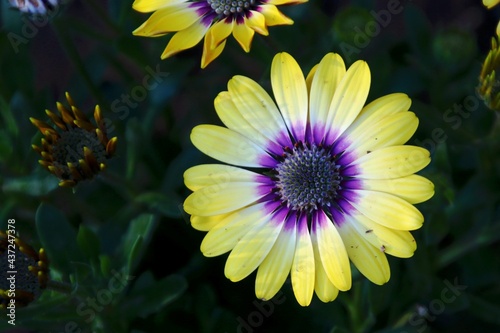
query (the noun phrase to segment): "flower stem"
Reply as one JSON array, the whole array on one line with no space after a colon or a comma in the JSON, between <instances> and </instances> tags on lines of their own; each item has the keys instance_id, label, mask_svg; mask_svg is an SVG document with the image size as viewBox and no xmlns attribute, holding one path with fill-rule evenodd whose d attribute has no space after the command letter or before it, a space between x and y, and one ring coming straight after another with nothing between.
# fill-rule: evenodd
<instances>
[{"instance_id":1,"label":"flower stem","mask_svg":"<svg viewBox=\"0 0 500 333\"><path fill-rule=\"evenodd\" d=\"M58 36L60 41L74 65L83 79L87 87L98 102L99 105L103 108L108 109L108 104L106 100L103 96L100 89L94 84L90 75L86 68L83 60L69 35L67 29L67 25L63 22L59 20L54 20L54 25Z\"/></svg>"}]
</instances>

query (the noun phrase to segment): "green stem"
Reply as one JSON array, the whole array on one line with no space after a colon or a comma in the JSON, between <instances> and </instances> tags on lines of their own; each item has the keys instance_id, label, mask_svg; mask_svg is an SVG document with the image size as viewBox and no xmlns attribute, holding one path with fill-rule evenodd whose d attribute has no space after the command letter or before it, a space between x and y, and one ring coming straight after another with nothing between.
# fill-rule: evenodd
<instances>
[{"instance_id":1,"label":"green stem","mask_svg":"<svg viewBox=\"0 0 500 333\"><path fill-rule=\"evenodd\" d=\"M93 12L105 22L115 33L119 34L121 31L120 27L115 24L115 22L110 19L109 16L106 11L103 10L101 6L103 2L99 0L99 4L94 0L87 0L87 2L92 8Z\"/></svg>"},{"instance_id":2,"label":"green stem","mask_svg":"<svg viewBox=\"0 0 500 333\"><path fill-rule=\"evenodd\" d=\"M362 286L359 281L354 283L352 290L354 291L352 297L347 297L345 302L349 316L351 329L351 333L363 333L365 330L364 320L363 319L360 311L361 307L362 295Z\"/></svg>"},{"instance_id":3,"label":"green stem","mask_svg":"<svg viewBox=\"0 0 500 333\"><path fill-rule=\"evenodd\" d=\"M498 111L494 111L495 113L495 119L490 133L490 137L494 143L496 143L500 142L500 112Z\"/></svg>"},{"instance_id":4,"label":"green stem","mask_svg":"<svg viewBox=\"0 0 500 333\"><path fill-rule=\"evenodd\" d=\"M86 68L83 60L74 44L69 35L67 31L67 27L62 21L58 20L54 20L54 24L56 32L58 36L70 59L79 73L87 87L98 102L103 108L108 109L108 104L106 100L102 94L100 89L96 86L92 80L90 75Z\"/></svg>"},{"instance_id":5,"label":"green stem","mask_svg":"<svg viewBox=\"0 0 500 333\"><path fill-rule=\"evenodd\" d=\"M98 179L107 184L111 186L128 201L133 201L136 195L134 188L130 184L124 177L120 177L109 170L107 170L99 174Z\"/></svg>"}]
</instances>

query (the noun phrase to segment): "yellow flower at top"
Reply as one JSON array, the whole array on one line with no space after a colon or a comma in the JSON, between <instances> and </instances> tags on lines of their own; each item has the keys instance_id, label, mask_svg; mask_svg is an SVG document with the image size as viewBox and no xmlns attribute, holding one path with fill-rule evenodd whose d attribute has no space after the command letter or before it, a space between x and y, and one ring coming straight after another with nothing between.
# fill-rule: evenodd
<instances>
[{"instance_id":1,"label":"yellow flower at top","mask_svg":"<svg viewBox=\"0 0 500 333\"><path fill-rule=\"evenodd\" d=\"M495 6L499 4L500 2L500 0L483 0L483 5L490 9ZM499 37L500 35L500 20L499 23L497 25L496 32Z\"/></svg>"},{"instance_id":2,"label":"yellow flower at top","mask_svg":"<svg viewBox=\"0 0 500 333\"><path fill-rule=\"evenodd\" d=\"M135 0L132 7L139 12L154 12L149 19L132 33L137 36L156 37L172 32L176 32L169 42L160 58L165 59L198 44L205 35L201 65L203 69L221 54L225 46L227 39L231 33L245 52L249 53L254 33L256 32L267 37L269 26L282 25L290 25L294 22L278 10L277 5L295 4L307 2L307 0L161 0Z\"/></svg>"},{"instance_id":3,"label":"yellow flower at top","mask_svg":"<svg viewBox=\"0 0 500 333\"><path fill-rule=\"evenodd\" d=\"M487 7L489 9L490 9L500 3L500 0L483 0L483 5Z\"/></svg>"}]
</instances>

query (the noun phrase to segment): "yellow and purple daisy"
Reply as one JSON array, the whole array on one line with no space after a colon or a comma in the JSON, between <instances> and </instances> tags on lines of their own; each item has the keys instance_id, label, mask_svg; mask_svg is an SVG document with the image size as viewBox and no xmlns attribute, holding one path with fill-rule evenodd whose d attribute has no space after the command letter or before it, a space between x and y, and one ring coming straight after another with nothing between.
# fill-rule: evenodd
<instances>
[{"instance_id":1,"label":"yellow and purple daisy","mask_svg":"<svg viewBox=\"0 0 500 333\"><path fill-rule=\"evenodd\" d=\"M314 291L323 302L333 301L339 293L351 288L351 261L363 275L376 284L384 284L390 279L390 271L386 254L404 258L411 257L417 247L410 231L422 227L424 216L412 205L429 199L434 193L434 186L428 179L414 174L430 162L429 152L423 148L405 145L418 127L418 118L409 109L411 101L405 94L397 93L384 96L364 106L370 87L370 70L365 61L357 61L347 70L339 54L327 54L305 79L297 62L288 53L279 53L272 61L271 82L276 104L260 85L247 77L235 76L228 82L228 91L220 92L214 103L218 115L226 126L200 125L192 129L191 140L199 150L211 157L228 164L211 164L194 166L184 173L185 185L194 192L184 201L184 210L191 215L192 227L207 232L200 249L205 256L212 257L231 251L225 265L225 275L232 281L242 280L257 269L255 289L258 298L268 300L278 292L290 273L292 287L298 303L303 306L310 305Z\"/></svg>"},{"instance_id":2,"label":"yellow and purple daisy","mask_svg":"<svg viewBox=\"0 0 500 333\"><path fill-rule=\"evenodd\" d=\"M284 25L290 25L294 22L278 10L276 6L280 5L295 4L307 2L306 0L176 0L135 0L132 6L137 11L146 13L154 12L149 19L133 32L134 35L150 37L158 37L172 32L176 32L169 42L160 58L165 59L176 54L181 51L194 47L205 36L201 61L201 68L204 68L221 54L225 46L227 39L231 33L245 52L249 53L254 33L256 32L267 37L269 26Z\"/></svg>"}]
</instances>

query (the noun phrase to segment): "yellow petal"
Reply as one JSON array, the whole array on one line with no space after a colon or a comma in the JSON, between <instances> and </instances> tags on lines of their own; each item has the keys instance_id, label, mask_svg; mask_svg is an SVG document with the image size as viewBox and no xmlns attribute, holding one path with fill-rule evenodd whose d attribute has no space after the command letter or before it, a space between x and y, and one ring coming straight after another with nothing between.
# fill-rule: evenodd
<instances>
[{"instance_id":1,"label":"yellow petal","mask_svg":"<svg viewBox=\"0 0 500 333\"><path fill-rule=\"evenodd\" d=\"M269 139L264 136L257 127L256 129L251 122L247 121L246 117L250 116L250 119L253 119L252 115L242 113L233 101L228 91L223 91L215 98L214 104L217 114L223 123L225 125L230 129L241 134L250 140L265 148L268 145Z\"/></svg>"},{"instance_id":2,"label":"yellow petal","mask_svg":"<svg viewBox=\"0 0 500 333\"><path fill-rule=\"evenodd\" d=\"M256 82L246 77L240 76L234 76L228 83L228 88L229 94L237 110L245 120L245 127L248 124L258 132L258 137L264 137L257 140L268 145L269 141L273 142L277 141L279 135L283 134L286 130L283 120L278 109L271 98L263 88ZM235 112L233 109L231 112Z\"/></svg>"},{"instance_id":3,"label":"yellow petal","mask_svg":"<svg viewBox=\"0 0 500 333\"><path fill-rule=\"evenodd\" d=\"M347 250L348 255L350 259L359 271L372 282L379 285L385 284L390 278L390 268L385 253L385 248L376 247L365 240L358 231L356 227L356 221L350 220L346 220L338 229Z\"/></svg>"},{"instance_id":4,"label":"yellow petal","mask_svg":"<svg viewBox=\"0 0 500 333\"><path fill-rule=\"evenodd\" d=\"M247 54L250 50L251 44L255 31L248 26L247 26L246 22L246 18L245 17L245 21L240 23L236 22L234 25L233 30L233 35L239 44L243 49Z\"/></svg>"},{"instance_id":5,"label":"yellow petal","mask_svg":"<svg viewBox=\"0 0 500 333\"><path fill-rule=\"evenodd\" d=\"M261 4L263 5L259 5L260 12L263 14L266 20L266 25L268 26L285 25L289 25L293 24L293 20L292 20L279 11L275 5L269 4Z\"/></svg>"},{"instance_id":6,"label":"yellow petal","mask_svg":"<svg viewBox=\"0 0 500 333\"><path fill-rule=\"evenodd\" d=\"M197 230L202 231L208 231L212 229L217 225L223 221L225 217L230 214L220 214L222 215L206 216L194 216L196 215L191 216L190 221L192 227Z\"/></svg>"},{"instance_id":7,"label":"yellow petal","mask_svg":"<svg viewBox=\"0 0 500 333\"><path fill-rule=\"evenodd\" d=\"M311 69L306 78L306 83L308 94L309 97L310 95L310 94L312 83L313 80L316 72L319 66L319 64L315 64Z\"/></svg>"},{"instance_id":8,"label":"yellow petal","mask_svg":"<svg viewBox=\"0 0 500 333\"><path fill-rule=\"evenodd\" d=\"M186 2L186 0L135 0L133 4L132 3L132 8L137 11L147 13L147 12L151 12L165 7L175 6Z\"/></svg>"},{"instance_id":9,"label":"yellow petal","mask_svg":"<svg viewBox=\"0 0 500 333\"><path fill-rule=\"evenodd\" d=\"M353 131L356 127L366 123L374 123L390 115L401 112L408 111L411 104L411 99L406 94L400 93L395 93L386 95L376 99L364 107L354 122L349 128L348 131Z\"/></svg>"},{"instance_id":10,"label":"yellow petal","mask_svg":"<svg viewBox=\"0 0 500 333\"><path fill-rule=\"evenodd\" d=\"M334 224L323 212L318 212L316 221L313 221L312 233L316 234L321 261L329 280L340 290L345 291L351 289L351 273L349 261L345 246L336 226Z\"/></svg>"},{"instance_id":11,"label":"yellow petal","mask_svg":"<svg viewBox=\"0 0 500 333\"><path fill-rule=\"evenodd\" d=\"M392 179L371 179L363 180L363 188L367 190L383 192L398 196L412 204L415 204L423 202L431 198L434 194L434 184L426 178L418 175L410 175L410 176Z\"/></svg>"},{"instance_id":12,"label":"yellow petal","mask_svg":"<svg viewBox=\"0 0 500 333\"><path fill-rule=\"evenodd\" d=\"M330 106L336 90L339 84L346 73L345 65L341 57L338 54L330 53L325 55L319 64L312 79L310 91L310 121L314 131L314 125L321 125L318 129L319 133L315 133L315 138L317 143L322 142L324 131L323 125L328 116ZM328 124L325 127L330 128Z\"/></svg>"},{"instance_id":13,"label":"yellow petal","mask_svg":"<svg viewBox=\"0 0 500 333\"><path fill-rule=\"evenodd\" d=\"M207 33L207 36L206 36L210 50L214 50L217 47L224 41L226 40L233 30L233 20L222 20L212 25L212 26Z\"/></svg>"},{"instance_id":14,"label":"yellow petal","mask_svg":"<svg viewBox=\"0 0 500 333\"><path fill-rule=\"evenodd\" d=\"M385 253L394 256L402 258L409 258L413 255L417 247L415 240L409 231L403 230L395 230L384 226L375 222L358 212L351 218L354 220L362 224L364 228L364 235L366 240L379 249L385 249Z\"/></svg>"},{"instance_id":15,"label":"yellow petal","mask_svg":"<svg viewBox=\"0 0 500 333\"><path fill-rule=\"evenodd\" d=\"M371 79L370 71L368 65L363 61L357 61L350 67L338 85L329 108L325 124L326 129L330 129L327 135L327 143L332 143L351 125L362 109L368 95Z\"/></svg>"},{"instance_id":16,"label":"yellow petal","mask_svg":"<svg viewBox=\"0 0 500 333\"><path fill-rule=\"evenodd\" d=\"M201 20L194 23L187 28L178 32L172 37L162 55L161 54L161 59L165 59L179 52L192 47L199 43L209 28L209 25L203 24Z\"/></svg>"},{"instance_id":17,"label":"yellow petal","mask_svg":"<svg viewBox=\"0 0 500 333\"><path fill-rule=\"evenodd\" d=\"M194 8L188 7L188 4L182 4L177 6L164 8L159 10L154 13L139 27L133 31L133 34L139 36L153 36L164 35L165 33L184 30L200 19Z\"/></svg>"},{"instance_id":18,"label":"yellow petal","mask_svg":"<svg viewBox=\"0 0 500 333\"><path fill-rule=\"evenodd\" d=\"M396 146L388 147L376 150L368 154L364 155L352 163L359 172L358 178L367 179L388 179L402 177L410 175L422 169L430 163L430 155L429 151L423 148L414 146L405 145L403 146Z\"/></svg>"},{"instance_id":19,"label":"yellow petal","mask_svg":"<svg viewBox=\"0 0 500 333\"><path fill-rule=\"evenodd\" d=\"M210 216L227 213L238 209L248 205L256 201L265 194L258 190L258 184L251 182L238 182L234 183L219 184L205 187L193 193L187 197L184 203L184 210L189 214L193 215Z\"/></svg>"},{"instance_id":20,"label":"yellow petal","mask_svg":"<svg viewBox=\"0 0 500 333\"><path fill-rule=\"evenodd\" d=\"M194 128L191 134L191 140L195 147L207 155L213 158L229 164L250 167L263 167L267 153L260 147L242 135L229 129L223 127L211 125L199 125Z\"/></svg>"},{"instance_id":21,"label":"yellow petal","mask_svg":"<svg viewBox=\"0 0 500 333\"><path fill-rule=\"evenodd\" d=\"M203 50L200 67L203 69L207 66L221 54L226 44L226 40L225 40L213 50L210 50L207 40L205 38Z\"/></svg>"},{"instance_id":22,"label":"yellow petal","mask_svg":"<svg viewBox=\"0 0 500 333\"><path fill-rule=\"evenodd\" d=\"M266 221L265 223L259 224L254 227L244 235L231 252L227 260L225 267L225 276L232 281L235 282L242 280L254 271L261 263L268 254L275 243L277 238L280 233L284 223L274 223L274 221Z\"/></svg>"},{"instance_id":23,"label":"yellow petal","mask_svg":"<svg viewBox=\"0 0 500 333\"><path fill-rule=\"evenodd\" d=\"M255 285L255 290L257 298L264 300L270 300L281 288L290 272L294 255L296 244L296 228L283 228L275 243L267 256L258 268Z\"/></svg>"},{"instance_id":24,"label":"yellow petal","mask_svg":"<svg viewBox=\"0 0 500 333\"><path fill-rule=\"evenodd\" d=\"M414 230L420 228L424 221L423 216L418 209L406 201L402 199L387 193L361 190L356 190L354 191L358 197L350 203L359 211L359 212L375 222L393 229L400 230Z\"/></svg>"},{"instance_id":25,"label":"yellow petal","mask_svg":"<svg viewBox=\"0 0 500 333\"><path fill-rule=\"evenodd\" d=\"M419 122L417 116L412 112L402 112L396 114L390 115L375 123L366 123L357 127L355 131L350 133L345 137L352 143L346 150L360 156L384 147L399 145L403 145L412 137L416 130ZM340 146L339 149L343 150Z\"/></svg>"},{"instance_id":26,"label":"yellow petal","mask_svg":"<svg viewBox=\"0 0 500 333\"><path fill-rule=\"evenodd\" d=\"M227 214L212 217L219 220L217 224L211 228L202 241L200 249L205 256L210 257L217 256L232 250L242 237L251 229L264 223L269 223L265 213L266 212L264 204L260 203L243 208Z\"/></svg>"},{"instance_id":27,"label":"yellow petal","mask_svg":"<svg viewBox=\"0 0 500 333\"><path fill-rule=\"evenodd\" d=\"M310 235L308 230L306 218L304 216L301 221L298 221L297 238L295 252L291 269L291 279L293 291L298 302L301 306L307 306L311 303L315 282L315 269L314 254Z\"/></svg>"},{"instance_id":28,"label":"yellow petal","mask_svg":"<svg viewBox=\"0 0 500 333\"><path fill-rule=\"evenodd\" d=\"M266 24L264 15L257 11L249 10L249 14L246 18L246 24L252 29L258 33L262 35L267 36L269 33Z\"/></svg>"},{"instance_id":29,"label":"yellow petal","mask_svg":"<svg viewBox=\"0 0 500 333\"><path fill-rule=\"evenodd\" d=\"M204 165L199 165L192 167L185 171L184 176L184 180L185 184L190 190L195 191L205 187L215 185L228 186L228 183L241 182L257 182L259 174L241 168L219 164L206 164Z\"/></svg>"},{"instance_id":30,"label":"yellow petal","mask_svg":"<svg viewBox=\"0 0 500 333\"><path fill-rule=\"evenodd\" d=\"M329 279L324 268L320 257L319 248L317 237L315 233L311 233L311 240L312 242L315 261L315 292L319 299L324 302L330 302L336 299L339 293L339 289L335 287L333 283Z\"/></svg>"},{"instance_id":31,"label":"yellow petal","mask_svg":"<svg viewBox=\"0 0 500 333\"><path fill-rule=\"evenodd\" d=\"M277 104L290 131L297 140L303 140L305 135L306 126L308 114L308 102L307 89L302 71L294 58L287 53L282 52L276 55L273 60L271 70L271 80L272 88Z\"/></svg>"}]
</instances>

